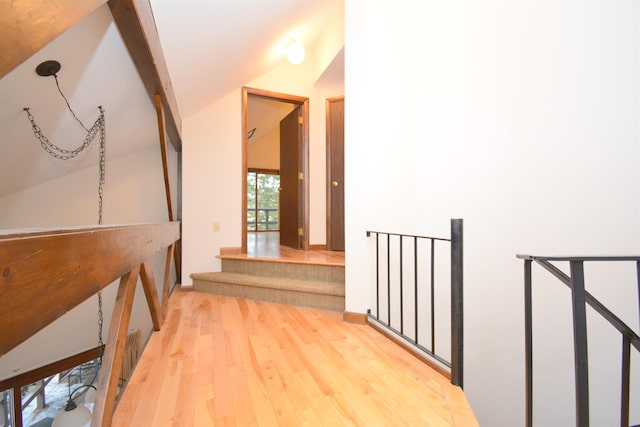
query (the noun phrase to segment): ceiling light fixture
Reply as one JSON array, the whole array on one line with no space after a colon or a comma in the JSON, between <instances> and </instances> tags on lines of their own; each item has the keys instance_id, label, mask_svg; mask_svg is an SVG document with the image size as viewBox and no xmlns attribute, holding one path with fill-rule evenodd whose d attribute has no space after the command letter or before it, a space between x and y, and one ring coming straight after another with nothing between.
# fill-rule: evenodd
<instances>
[{"instance_id":1,"label":"ceiling light fixture","mask_svg":"<svg viewBox=\"0 0 640 427\"><path fill-rule=\"evenodd\" d=\"M56 159L64 161L71 160L87 149L94 140L99 139L98 158L98 224L102 226L103 208L103 187L105 182L106 168L105 145L105 116L103 107L98 105L99 116L91 127L87 128L71 107L60 86L57 74L61 68L61 64L54 60L48 60L39 64L35 71L40 77L48 77L53 76L58 91L65 103L69 111L77 123L86 133L83 142L74 149L64 149L50 142L36 123L35 119L29 107L23 107L28 119L35 137L39 142L44 151ZM52 426L77 426L88 427L91 420L91 411L83 405L77 405L74 401L70 386L70 380L68 378L69 398L63 411L58 414L53 422ZM104 348L102 336L103 315L102 304L102 289L97 292L98 298L98 345L99 353L97 370L101 366ZM90 385L78 387L75 391L83 387L94 387Z\"/></svg>"},{"instance_id":2,"label":"ceiling light fixture","mask_svg":"<svg viewBox=\"0 0 640 427\"><path fill-rule=\"evenodd\" d=\"M293 64L299 64L303 62L305 58L305 50L303 46L296 40L292 39L286 48L286 54L289 61Z\"/></svg>"}]
</instances>

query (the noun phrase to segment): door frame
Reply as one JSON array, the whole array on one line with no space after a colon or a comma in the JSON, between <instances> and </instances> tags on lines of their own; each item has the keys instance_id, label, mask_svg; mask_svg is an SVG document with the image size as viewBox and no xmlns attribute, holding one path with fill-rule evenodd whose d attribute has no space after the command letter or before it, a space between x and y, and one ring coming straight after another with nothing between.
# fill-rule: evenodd
<instances>
[{"instance_id":1,"label":"door frame","mask_svg":"<svg viewBox=\"0 0 640 427\"><path fill-rule=\"evenodd\" d=\"M248 161L248 100L249 96L267 99L299 105L301 108L301 112L303 120L302 127L302 144L300 152L300 164L302 165L303 181L301 199L299 202L299 210L303 219L302 224L302 230L301 249L305 251L309 251L309 193L310 195L309 177L309 98L248 87L242 87L242 191L241 189L242 196L242 240L241 253L247 253L247 183Z\"/></svg>"}]
</instances>

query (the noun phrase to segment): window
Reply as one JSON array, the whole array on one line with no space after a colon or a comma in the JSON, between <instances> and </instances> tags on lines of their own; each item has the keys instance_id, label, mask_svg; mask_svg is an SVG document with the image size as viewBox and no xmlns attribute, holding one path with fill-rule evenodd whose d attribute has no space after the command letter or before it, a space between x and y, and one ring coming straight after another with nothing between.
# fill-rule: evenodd
<instances>
[{"instance_id":1,"label":"window","mask_svg":"<svg viewBox=\"0 0 640 427\"><path fill-rule=\"evenodd\" d=\"M249 170L247 177L247 231L279 231L279 214L278 210L279 202L279 194L280 180L279 171L267 170Z\"/></svg>"}]
</instances>

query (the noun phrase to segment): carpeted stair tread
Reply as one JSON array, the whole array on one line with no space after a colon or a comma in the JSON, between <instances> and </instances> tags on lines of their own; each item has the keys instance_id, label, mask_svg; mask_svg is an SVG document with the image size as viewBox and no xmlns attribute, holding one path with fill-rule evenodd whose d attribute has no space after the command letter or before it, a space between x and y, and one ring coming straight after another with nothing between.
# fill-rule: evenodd
<instances>
[{"instance_id":1,"label":"carpeted stair tread","mask_svg":"<svg viewBox=\"0 0 640 427\"><path fill-rule=\"evenodd\" d=\"M212 272L208 273L193 273L189 276L195 281L231 284L235 285L300 292L313 294L330 295L344 297L345 292L343 283L311 280L291 279L282 277L272 277L238 273L220 272Z\"/></svg>"}]
</instances>

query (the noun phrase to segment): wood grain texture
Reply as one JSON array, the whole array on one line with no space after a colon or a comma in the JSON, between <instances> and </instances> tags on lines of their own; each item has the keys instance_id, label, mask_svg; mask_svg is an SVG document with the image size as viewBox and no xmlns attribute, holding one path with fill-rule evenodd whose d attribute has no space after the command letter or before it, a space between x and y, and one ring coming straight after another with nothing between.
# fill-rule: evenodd
<instances>
[{"instance_id":1,"label":"wood grain texture","mask_svg":"<svg viewBox=\"0 0 640 427\"><path fill-rule=\"evenodd\" d=\"M153 334L132 376L113 417L113 426L179 425L184 426L418 426L479 426L461 390L449 383L447 379L368 326L343 322L339 313L176 290L171 296L168 316L162 331Z\"/></svg>"},{"instance_id":2,"label":"wood grain texture","mask_svg":"<svg viewBox=\"0 0 640 427\"><path fill-rule=\"evenodd\" d=\"M163 169L163 175L168 217L168 221L174 221L174 217L171 194L167 152L166 134L168 133L166 125L164 108L161 95L155 94L154 99L156 109L159 135L159 140ZM176 272L176 277L180 277L181 263L179 252L172 249Z\"/></svg>"},{"instance_id":3,"label":"wood grain texture","mask_svg":"<svg viewBox=\"0 0 640 427\"><path fill-rule=\"evenodd\" d=\"M363 325L367 325L368 323L368 319L367 314L351 312L345 311L343 314L343 319L345 322Z\"/></svg>"},{"instance_id":4,"label":"wood grain texture","mask_svg":"<svg viewBox=\"0 0 640 427\"><path fill-rule=\"evenodd\" d=\"M135 267L132 271L126 274L121 278L112 315L109 331L98 379L97 391L91 424L93 426L110 427L114 409L116 396L127 338L128 328L140 267Z\"/></svg>"},{"instance_id":5,"label":"wood grain texture","mask_svg":"<svg viewBox=\"0 0 640 427\"><path fill-rule=\"evenodd\" d=\"M98 358L102 352L101 347L95 347L85 351L65 358L27 372L0 381L0 390L7 390L13 388L19 388L24 387L48 377L73 368L84 363Z\"/></svg>"},{"instance_id":6,"label":"wood grain texture","mask_svg":"<svg viewBox=\"0 0 640 427\"><path fill-rule=\"evenodd\" d=\"M2 0L0 6L0 78L4 76L58 36L88 15L107 0L67 0L63 2L48 0L24 0L16 1Z\"/></svg>"},{"instance_id":7,"label":"wood grain texture","mask_svg":"<svg viewBox=\"0 0 640 427\"><path fill-rule=\"evenodd\" d=\"M65 233L57 230L48 233L41 230L33 232L33 236L28 232L0 236L0 301L12 301L0 310L0 356L4 354L82 302L148 259L156 252L167 247L179 238L179 222L128 226L112 226L68 229Z\"/></svg>"},{"instance_id":8,"label":"wood grain texture","mask_svg":"<svg viewBox=\"0 0 640 427\"><path fill-rule=\"evenodd\" d=\"M227 259L264 261L274 263L292 263L322 265L339 266L345 267L345 253L337 251L317 250L297 250L279 245L279 236L278 232L249 232L244 234L248 237L248 244L245 252L240 248L221 248L218 258Z\"/></svg>"},{"instance_id":9,"label":"wood grain texture","mask_svg":"<svg viewBox=\"0 0 640 427\"><path fill-rule=\"evenodd\" d=\"M172 260L174 256L177 243L174 243L167 248L167 251L165 265L164 278L162 290L161 311L163 319L166 318L166 313L167 315L169 297L171 288L170 284L171 280L171 266ZM180 277L178 269L176 272L176 279Z\"/></svg>"},{"instance_id":10,"label":"wood grain texture","mask_svg":"<svg viewBox=\"0 0 640 427\"><path fill-rule=\"evenodd\" d=\"M155 102L155 96L159 95L163 104L167 133L172 144L177 151L181 151L181 120L168 70L156 28L155 21L149 0L108 0L112 15L149 96L152 102Z\"/></svg>"},{"instance_id":11,"label":"wood grain texture","mask_svg":"<svg viewBox=\"0 0 640 427\"><path fill-rule=\"evenodd\" d=\"M159 331L163 321L163 317L161 311L153 272L153 268L150 261L144 261L140 268L140 276L144 293L150 313L154 330Z\"/></svg>"}]
</instances>

